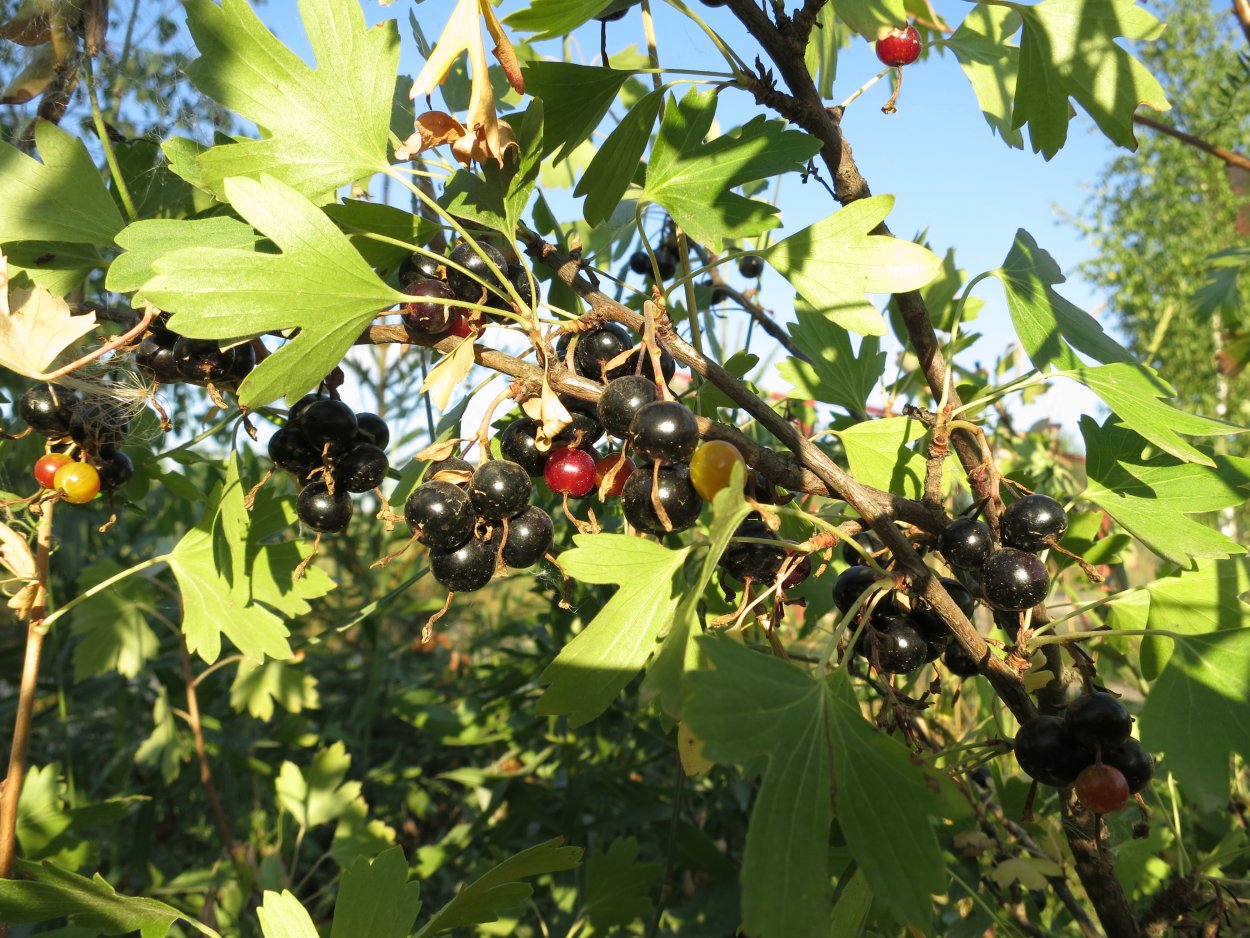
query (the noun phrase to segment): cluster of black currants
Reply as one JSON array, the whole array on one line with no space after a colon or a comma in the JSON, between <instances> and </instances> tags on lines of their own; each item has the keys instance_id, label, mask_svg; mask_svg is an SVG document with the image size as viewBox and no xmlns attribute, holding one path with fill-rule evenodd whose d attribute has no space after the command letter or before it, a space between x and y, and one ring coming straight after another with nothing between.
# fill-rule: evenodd
<instances>
[{"instance_id":1,"label":"cluster of black currants","mask_svg":"<svg viewBox=\"0 0 1250 938\"><path fill-rule=\"evenodd\" d=\"M1067 532L1068 522L1062 506L1053 498L1040 494L1031 494L1013 501L1001 514L999 528L1002 546L995 550L992 529L985 522L969 517L955 519L941 533L937 547L950 566L978 576L984 598L992 608L1001 612L1021 612L1044 601L1049 591L1050 580L1046 565L1036 553L1055 545Z\"/></svg>"},{"instance_id":2,"label":"cluster of black currants","mask_svg":"<svg viewBox=\"0 0 1250 938\"><path fill-rule=\"evenodd\" d=\"M780 587L783 591L797 587L811 575L812 567L811 557L805 554L792 564L786 563L793 553L758 514L752 514L735 529L732 541L722 554L719 563L723 570L744 583L751 582L771 587L785 566L786 571ZM765 540L771 543L758 543Z\"/></svg>"},{"instance_id":3,"label":"cluster of black currants","mask_svg":"<svg viewBox=\"0 0 1250 938\"><path fill-rule=\"evenodd\" d=\"M1120 700L1110 693L1094 692L1082 696L1069 705L1063 716L1038 716L1021 725L1014 742L1015 755L1020 768L1037 782L1054 787L1075 786L1078 797L1090 809L1100 814L1112 813L1123 807L1130 796L1143 790L1154 775L1153 757L1131 736L1132 718Z\"/></svg>"},{"instance_id":4,"label":"cluster of black currants","mask_svg":"<svg viewBox=\"0 0 1250 938\"><path fill-rule=\"evenodd\" d=\"M431 571L436 580L451 592L472 592L489 584L499 563L518 569L534 566L550 549L554 534L552 518L540 507L531 505L532 485L529 472L518 463L504 458L487 461L474 470L463 460L453 456L433 465L427 479L406 500L404 517L415 538L429 549Z\"/></svg>"},{"instance_id":5,"label":"cluster of black currants","mask_svg":"<svg viewBox=\"0 0 1250 938\"><path fill-rule=\"evenodd\" d=\"M186 338L168 329L163 322L167 315L163 314L153 324L135 351L134 360L138 369L160 383L189 383L199 385L211 385L217 388L236 388L256 365L256 354L253 345L247 342L223 350L217 341Z\"/></svg>"},{"instance_id":6,"label":"cluster of black currants","mask_svg":"<svg viewBox=\"0 0 1250 938\"><path fill-rule=\"evenodd\" d=\"M629 270L638 275L650 277L657 273L662 281L672 279L676 274L680 260L680 256L675 245L665 242L656 248L654 270L651 257L645 250L637 250L630 255L628 262ZM737 265L739 274L749 280L759 279L764 269L764 260L760 255L748 254L739 257ZM718 302L719 298L714 297L713 302Z\"/></svg>"},{"instance_id":7,"label":"cluster of black currants","mask_svg":"<svg viewBox=\"0 0 1250 938\"><path fill-rule=\"evenodd\" d=\"M275 466L295 475L301 487L296 512L300 520L319 533L337 533L346 529L355 511L350 495L368 492L380 485L390 468L385 449L391 436L386 422L374 413L355 413L344 401L310 393L299 401L289 411L286 425L274 433L268 444L268 453Z\"/></svg>"},{"instance_id":8,"label":"cluster of black currants","mask_svg":"<svg viewBox=\"0 0 1250 938\"><path fill-rule=\"evenodd\" d=\"M471 334L474 324L484 318L480 311L458 306L456 302L489 306L506 312L514 309L503 284L506 278L527 307L533 308L534 296L530 278L522 264L510 265L499 250L487 242L479 241L476 248L465 241L450 250L446 263L435 257L414 253L399 266L398 279L404 292L416 298L403 306L402 319L410 335L430 336L449 333L465 337Z\"/></svg>"},{"instance_id":9,"label":"cluster of black currants","mask_svg":"<svg viewBox=\"0 0 1250 938\"><path fill-rule=\"evenodd\" d=\"M86 475L86 482L96 481L85 466L90 466L98 477L98 487L80 501L88 501L98 492L113 492L128 482L134 475L133 460L120 449L130 433L130 421L125 407L120 400L103 395L84 397L75 391L52 384L41 383L28 388L18 401L18 414L31 430L49 438L50 451L44 458L47 465L36 467L36 476L45 488L59 488L69 493L69 487L49 485L56 472L47 473L54 465L57 469L72 462L77 476ZM72 442L80 459L74 460L66 453ZM80 491L84 494L92 488L79 479Z\"/></svg>"}]
</instances>

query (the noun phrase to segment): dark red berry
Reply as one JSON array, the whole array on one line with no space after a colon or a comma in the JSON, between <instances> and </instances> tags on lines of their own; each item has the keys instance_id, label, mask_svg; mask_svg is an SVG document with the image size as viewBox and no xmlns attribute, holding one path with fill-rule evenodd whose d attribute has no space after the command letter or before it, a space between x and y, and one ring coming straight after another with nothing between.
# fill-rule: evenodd
<instances>
[{"instance_id":1,"label":"dark red berry","mask_svg":"<svg viewBox=\"0 0 1250 938\"><path fill-rule=\"evenodd\" d=\"M586 495L595 487L595 459L582 449L561 448L552 451L546 462L543 475L548 487L553 493L578 497Z\"/></svg>"},{"instance_id":2,"label":"dark red berry","mask_svg":"<svg viewBox=\"0 0 1250 938\"><path fill-rule=\"evenodd\" d=\"M1129 785L1124 775L1115 767L1104 764L1094 764L1082 770L1075 781L1075 790L1078 797L1087 808L1099 814L1109 814L1118 811L1124 807L1130 795Z\"/></svg>"},{"instance_id":3,"label":"dark red berry","mask_svg":"<svg viewBox=\"0 0 1250 938\"><path fill-rule=\"evenodd\" d=\"M1026 551L1040 551L1062 539L1068 528L1067 515L1058 501L1045 495L1032 494L1012 502L1004 511L1000 519L1000 531L1004 545Z\"/></svg>"},{"instance_id":4,"label":"dark red berry","mask_svg":"<svg viewBox=\"0 0 1250 938\"><path fill-rule=\"evenodd\" d=\"M410 333L420 335L429 335L442 333L449 330L456 308L432 300L454 300L455 296L450 287L441 280L419 280L408 284L403 291L417 299L403 305L402 320Z\"/></svg>"},{"instance_id":5,"label":"dark red berry","mask_svg":"<svg viewBox=\"0 0 1250 938\"><path fill-rule=\"evenodd\" d=\"M988 524L974 518L959 518L952 521L942 532L939 538L938 549L949 564L953 567L965 569L976 569L987 559L993 547L991 530Z\"/></svg>"},{"instance_id":6,"label":"dark red berry","mask_svg":"<svg viewBox=\"0 0 1250 938\"><path fill-rule=\"evenodd\" d=\"M915 26L909 24L904 28L895 28L876 42L875 47L876 55L883 64L892 67L899 67L909 65L917 59L921 50L921 41L919 33Z\"/></svg>"},{"instance_id":7,"label":"dark red berry","mask_svg":"<svg viewBox=\"0 0 1250 938\"><path fill-rule=\"evenodd\" d=\"M612 453L595 462L595 486L600 487L611 472L615 471L609 488L603 492L604 497L613 497L621 495L628 479L636 468L632 459L619 453Z\"/></svg>"},{"instance_id":8,"label":"dark red berry","mask_svg":"<svg viewBox=\"0 0 1250 938\"><path fill-rule=\"evenodd\" d=\"M1044 563L1033 554L1013 548L1004 548L991 554L982 567L982 585L986 600L994 607L1003 611L1021 611L1032 607L1045 600L1049 587L1049 576Z\"/></svg>"}]
</instances>

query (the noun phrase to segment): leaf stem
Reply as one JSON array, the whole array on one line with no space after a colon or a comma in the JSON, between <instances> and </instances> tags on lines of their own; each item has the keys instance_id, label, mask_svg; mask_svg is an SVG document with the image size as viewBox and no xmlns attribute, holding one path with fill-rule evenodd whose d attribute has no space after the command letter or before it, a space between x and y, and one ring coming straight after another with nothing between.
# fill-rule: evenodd
<instances>
[{"instance_id":1,"label":"leaf stem","mask_svg":"<svg viewBox=\"0 0 1250 938\"><path fill-rule=\"evenodd\" d=\"M138 217L135 205L121 172L98 101L96 86L94 78L93 59L89 54L84 56L84 70L88 97L94 126L102 147L117 192L130 222L134 222Z\"/></svg>"},{"instance_id":2,"label":"leaf stem","mask_svg":"<svg viewBox=\"0 0 1250 938\"><path fill-rule=\"evenodd\" d=\"M50 615L43 619L39 627L44 634L60 618L85 601L107 590L116 584L129 577L159 564L168 562L170 555L166 554L146 560L119 572L84 591L75 596Z\"/></svg>"},{"instance_id":3,"label":"leaf stem","mask_svg":"<svg viewBox=\"0 0 1250 938\"><path fill-rule=\"evenodd\" d=\"M688 318L691 331L691 344L699 354L703 355L703 348L699 320L699 311L695 294L694 283L690 277L689 244L686 234L682 228L678 226L677 231L678 247L681 264L684 274L684 288Z\"/></svg>"},{"instance_id":4,"label":"leaf stem","mask_svg":"<svg viewBox=\"0 0 1250 938\"><path fill-rule=\"evenodd\" d=\"M985 394L954 409L951 414L952 418L971 409L987 405L998 398L1035 385L1045 384L1051 376L1036 371L1031 369L1027 374L1014 381L995 389L991 389Z\"/></svg>"},{"instance_id":5,"label":"leaf stem","mask_svg":"<svg viewBox=\"0 0 1250 938\"><path fill-rule=\"evenodd\" d=\"M1051 620L1046 624L1040 627L1033 633L1035 637L1053 630L1055 626L1061 623L1081 616L1095 609L1112 602L1121 600L1143 591L1147 591L1148 587L1143 585L1128 589L1112 595L1105 596L1081 606L1062 616Z\"/></svg>"},{"instance_id":6,"label":"leaf stem","mask_svg":"<svg viewBox=\"0 0 1250 938\"><path fill-rule=\"evenodd\" d=\"M1190 637L1184 634L1164 629L1101 629L1099 630L1070 632L1064 635L1055 635L1035 636L1028 641L1028 649L1032 651L1047 645L1076 643L1097 637L1139 637L1158 636L1170 638L1176 641L1183 641Z\"/></svg>"}]
</instances>

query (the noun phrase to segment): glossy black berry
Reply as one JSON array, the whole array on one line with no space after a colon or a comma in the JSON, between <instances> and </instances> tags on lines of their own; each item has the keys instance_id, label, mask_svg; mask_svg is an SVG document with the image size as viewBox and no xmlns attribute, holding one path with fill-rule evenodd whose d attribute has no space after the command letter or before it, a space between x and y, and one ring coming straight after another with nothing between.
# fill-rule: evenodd
<instances>
[{"instance_id":1,"label":"glossy black berry","mask_svg":"<svg viewBox=\"0 0 1250 938\"><path fill-rule=\"evenodd\" d=\"M503 458L519 464L532 477L542 476L549 453L538 450L536 440L539 427L538 422L528 417L520 417L508 425L499 437L500 451Z\"/></svg>"},{"instance_id":2,"label":"glossy black berry","mask_svg":"<svg viewBox=\"0 0 1250 938\"><path fill-rule=\"evenodd\" d=\"M389 466L389 459L384 451L370 443L358 443L345 454L334 461L334 475L336 486L341 486L349 492L357 494L367 492L377 487L385 479Z\"/></svg>"},{"instance_id":3,"label":"glossy black berry","mask_svg":"<svg viewBox=\"0 0 1250 938\"><path fill-rule=\"evenodd\" d=\"M535 299L532 284L528 273L522 264L512 264L509 269L508 280L516 291L521 301L522 308L533 309ZM514 301L505 293L491 295L486 303L493 308L510 312L514 311Z\"/></svg>"},{"instance_id":4,"label":"glossy black berry","mask_svg":"<svg viewBox=\"0 0 1250 938\"><path fill-rule=\"evenodd\" d=\"M303 409L299 418L299 427L310 446L320 453L326 444L330 444L332 448L347 447L354 439L357 431L357 423L355 413L346 403L337 400L326 399L313 402Z\"/></svg>"},{"instance_id":5,"label":"glossy black berry","mask_svg":"<svg viewBox=\"0 0 1250 938\"><path fill-rule=\"evenodd\" d=\"M750 279L755 279L761 276L764 269L764 261L762 257L758 255L744 255L738 259L738 269L741 276Z\"/></svg>"},{"instance_id":6,"label":"glossy black berry","mask_svg":"<svg viewBox=\"0 0 1250 938\"><path fill-rule=\"evenodd\" d=\"M442 259L424 255L414 252L402 261L397 272L398 284L405 285L417 280L440 280L445 278L446 269L443 264Z\"/></svg>"},{"instance_id":7,"label":"glossy black berry","mask_svg":"<svg viewBox=\"0 0 1250 938\"><path fill-rule=\"evenodd\" d=\"M367 412L356 413L357 441L370 443L381 449L385 449L389 443L390 437L389 427L383 418L375 414Z\"/></svg>"},{"instance_id":8,"label":"glossy black berry","mask_svg":"<svg viewBox=\"0 0 1250 938\"><path fill-rule=\"evenodd\" d=\"M304 479L310 471L322 464L321 457L308 443L301 432L296 428L288 426L280 429L271 436L268 445L268 456L278 468L295 474Z\"/></svg>"},{"instance_id":9,"label":"glossy black berry","mask_svg":"<svg viewBox=\"0 0 1250 938\"><path fill-rule=\"evenodd\" d=\"M473 472L473 466L465 460L457 456L450 456L432 463L427 470L424 478L428 481L433 480L441 474L447 474L439 481L445 481L458 486L467 492Z\"/></svg>"},{"instance_id":10,"label":"glossy black berry","mask_svg":"<svg viewBox=\"0 0 1250 938\"><path fill-rule=\"evenodd\" d=\"M737 579L745 581L748 577L757 582L772 583L787 555L787 551L775 534L762 520L745 520L735 531L733 537L763 539L778 542L774 544L738 543L731 542L725 550L719 562L724 569Z\"/></svg>"},{"instance_id":11,"label":"glossy black berry","mask_svg":"<svg viewBox=\"0 0 1250 938\"><path fill-rule=\"evenodd\" d=\"M939 537L938 549L949 564L953 567L964 569L976 569L986 560L993 548L992 532L988 524L975 518L957 518L947 525Z\"/></svg>"},{"instance_id":12,"label":"glossy black berry","mask_svg":"<svg viewBox=\"0 0 1250 938\"><path fill-rule=\"evenodd\" d=\"M621 497L625 516L631 525L641 531L658 536L687 529L697 522L704 502L696 491L685 466L661 466L658 475L658 485L654 489L672 527L665 527L653 504L653 470L649 467L642 467L631 474L625 484Z\"/></svg>"},{"instance_id":13,"label":"glossy black berry","mask_svg":"<svg viewBox=\"0 0 1250 938\"><path fill-rule=\"evenodd\" d=\"M472 537L456 549L444 550L432 549L430 553L430 566L435 579L445 588L453 592L470 592L478 590L487 585L493 577L497 561L497 540Z\"/></svg>"},{"instance_id":14,"label":"glossy black berry","mask_svg":"<svg viewBox=\"0 0 1250 938\"><path fill-rule=\"evenodd\" d=\"M920 632L908 616L890 616L885 618L874 617L872 624L861 635L862 653L882 671L888 673L909 673L918 669L925 663L928 645Z\"/></svg>"},{"instance_id":15,"label":"glossy black berry","mask_svg":"<svg viewBox=\"0 0 1250 938\"><path fill-rule=\"evenodd\" d=\"M447 273L447 282L456 297L467 302L481 303L502 292L500 275L506 279L509 275L509 266L500 251L486 242L477 245L499 272L494 271L468 242L463 242L450 251L449 260L468 270L471 276L449 267Z\"/></svg>"},{"instance_id":16,"label":"glossy black berry","mask_svg":"<svg viewBox=\"0 0 1250 938\"><path fill-rule=\"evenodd\" d=\"M559 399L569 412L572 419L570 424L559 432L553 440L557 446L573 446L590 447L604 435L604 429L598 419L595 405L577 398L562 394Z\"/></svg>"},{"instance_id":17,"label":"glossy black berry","mask_svg":"<svg viewBox=\"0 0 1250 938\"><path fill-rule=\"evenodd\" d=\"M233 347L223 352L222 365L217 375L212 379L215 384L231 388L237 388L256 366L256 354L255 349L251 343L244 343Z\"/></svg>"},{"instance_id":18,"label":"glossy black berry","mask_svg":"<svg viewBox=\"0 0 1250 938\"><path fill-rule=\"evenodd\" d=\"M551 517L541 507L531 506L521 513L509 519L507 533L502 552L503 562L509 567L521 569L531 566L536 563L550 550L554 534L554 527Z\"/></svg>"},{"instance_id":19,"label":"glossy black berry","mask_svg":"<svg viewBox=\"0 0 1250 938\"><path fill-rule=\"evenodd\" d=\"M1004 545L1026 551L1039 551L1062 539L1068 528L1067 516L1062 507L1055 499L1039 494L1032 494L1016 500L1005 509L1000 519L1000 531Z\"/></svg>"},{"instance_id":20,"label":"glossy black berry","mask_svg":"<svg viewBox=\"0 0 1250 938\"><path fill-rule=\"evenodd\" d=\"M951 640L942 656L943 663L949 672L959 677L966 678L974 676L979 673L977 663L961 644Z\"/></svg>"},{"instance_id":21,"label":"glossy black berry","mask_svg":"<svg viewBox=\"0 0 1250 938\"><path fill-rule=\"evenodd\" d=\"M1022 724L1015 737L1014 746L1016 759L1021 769L1032 778L1043 784L1058 787L1070 786L1081 771L1095 761L1095 751L1083 745L1067 732L1061 719L1054 716L1039 716Z\"/></svg>"},{"instance_id":22,"label":"glossy black berry","mask_svg":"<svg viewBox=\"0 0 1250 938\"><path fill-rule=\"evenodd\" d=\"M868 566L852 566L842 572L834 583L832 595L836 607L843 613L849 611L852 606L876 580L879 575Z\"/></svg>"},{"instance_id":23,"label":"glossy black berry","mask_svg":"<svg viewBox=\"0 0 1250 938\"><path fill-rule=\"evenodd\" d=\"M1064 714L1064 721L1067 732L1088 746L1112 747L1121 744L1130 737L1133 720L1128 711L1117 697L1105 692L1095 692L1080 697L1070 704Z\"/></svg>"},{"instance_id":24,"label":"glossy black berry","mask_svg":"<svg viewBox=\"0 0 1250 938\"><path fill-rule=\"evenodd\" d=\"M298 426L304 413L312 404L325 400L329 400L329 396L322 394L308 394L298 400L295 404L291 406L288 412L287 421L287 426Z\"/></svg>"},{"instance_id":25,"label":"glossy black berry","mask_svg":"<svg viewBox=\"0 0 1250 938\"><path fill-rule=\"evenodd\" d=\"M662 246L655 252L656 260L656 265L661 280L668 280L674 277L677 271L679 260L678 254L672 247Z\"/></svg>"},{"instance_id":26,"label":"glossy black berry","mask_svg":"<svg viewBox=\"0 0 1250 938\"><path fill-rule=\"evenodd\" d=\"M82 401L75 392L49 384L37 384L25 391L19 401L18 408L19 416L34 432L53 437L62 437L70 433L73 418Z\"/></svg>"},{"instance_id":27,"label":"glossy black berry","mask_svg":"<svg viewBox=\"0 0 1250 938\"><path fill-rule=\"evenodd\" d=\"M633 273L641 275L648 275L651 271L651 263L649 255L643 250L633 252L629 259L629 268Z\"/></svg>"},{"instance_id":28,"label":"glossy black berry","mask_svg":"<svg viewBox=\"0 0 1250 938\"><path fill-rule=\"evenodd\" d=\"M431 549L447 551L457 549L473 536L475 524L475 514L470 498L464 490L455 484L440 480L432 480L421 485L409 496L405 504L405 519L410 529L420 542Z\"/></svg>"},{"instance_id":29,"label":"glossy black berry","mask_svg":"<svg viewBox=\"0 0 1250 938\"><path fill-rule=\"evenodd\" d=\"M1022 550L1011 548L1004 548L991 554L982 567L982 587L987 601L994 607L1003 611L1020 611L1033 607L1045 599L1049 589L1049 577L1045 564L1035 555Z\"/></svg>"},{"instance_id":30,"label":"glossy black berry","mask_svg":"<svg viewBox=\"0 0 1250 938\"><path fill-rule=\"evenodd\" d=\"M693 455L699 440L698 427L694 414L681 403L674 401L657 401L641 407L631 421L627 435L628 440L637 454L648 459L658 459L667 463L687 463Z\"/></svg>"},{"instance_id":31,"label":"glossy black berry","mask_svg":"<svg viewBox=\"0 0 1250 938\"><path fill-rule=\"evenodd\" d=\"M332 495L324 482L315 481L308 484L300 493L297 503L297 516L304 524L321 533L337 533L346 529L352 517L354 509L350 496L343 487L337 485Z\"/></svg>"},{"instance_id":32,"label":"glossy black berry","mask_svg":"<svg viewBox=\"0 0 1250 938\"><path fill-rule=\"evenodd\" d=\"M610 381L600 397L596 409L597 420L609 433L618 438L624 438L635 414L644 406L659 400L659 389L652 379L639 375L631 375Z\"/></svg>"},{"instance_id":33,"label":"glossy black berry","mask_svg":"<svg viewBox=\"0 0 1250 938\"><path fill-rule=\"evenodd\" d=\"M128 455L119 450L115 450L106 457L96 457L91 461L98 471L101 492L110 492L115 491L123 486L132 479L135 471L134 463Z\"/></svg>"},{"instance_id":34,"label":"glossy black berry","mask_svg":"<svg viewBox=\"0 0 1250 938\"><path fill-rule=\"evenodd\" d=\"M89 452L99 454L119 445L125 440L129 432L129 421L124 406L118 401L106 398L92 398L86 400L74 410L70 423L70 435L75 442Z\"/></svg>"},{"instance_id":35,"label":"glossy black berry","mask_svg":"<svg viewBox=\"0 0 1250 938\"><path fill-rule=\"evenodd\" d=\"M884 550L884 546L876 533L870 530L863 530L853 535L853 540L861 546L865 552L876 557ZM868 562L861 553L845 542L841 551L842 560L849 565L862 565Z\"/></svg>"},{"instance_id":36,"label":"glossy black berry","mask_svg":"<svg viewBox=\"0 0 1250 938\"><path fill-rule=\"evenodd\" d=\"M238 354L235 348L224 352L215 341L181 337L173 344L172 353L175 365L182 378L189 382L201 384L207 383L226 384L229 376L236 374L240 366L247 366L244 377L255 363L254 353L250 345L237 347L247 349L251 354L249 367L246 351L242 362L237 362Z\"/></svg>"},{"instance_id":37,"label":"glossy black berry","mask_svg":"<svg viewBox=\"0 0 1250 938\"><path fill-rule=\"evenodd\" d=\"M152 333L145 337L140 343L135 353L135 366L158 382L167 384L182 381L183 377L177 366L173 351L173 336L169 333Z\"/></svg>"},{"instance_id":38,"label":"glossy black berry","mask_svg":"<svg viewBox=\"0 0 1250 938\"><path fill-rule=\"evenodd\" d=\"M436 302L432 300L452 300L456 298L450 287L441 280L427 280L414 281L405 286L404 292L415 299L402 306L402 321L411 334L428 335L443 333L449 329L453 318L457 311L457 307Z\"/></svg>"},{"instance_id":39,"label":"glossy black berry","mask_svg":"<svg viewBox=\"0 0 1250 938\"><path fill-rule=\"evenodd\" d=\"M532 484L529 474L520 464L507 460L492 460L481 465L474 472L470 489L470 495L475 509L481 516L491 519L502 519L520 513L528 506L532 491Z\"/></svg>"},{"instance_id":40,"label":"glossy black berry","mask_svg":"<svg viewBox=\"0 0 1250 938\"><path fill-rule=\"evenodd\" d=\"M614 322L605 322L602 326L580 333L574 354L575 371L579 374L597 381L604 381L607 363L626 352L636 344L634 339L624 327Z\"/></svg>"},{"instance_id":41,"label":"glossy black berry","mask_svg":"<svg viewBox=\"0 0 1250 938\"><path fill-rule=\"evenodd\" d=\"M1119 769L1128 783L1130 794L1136 794L1143 790L1153 777L1154 771L1154 760L1150 753L1145 750L1136 739L1128 739L1121 744L1103 749L1101 755L1103 763Z\"/></svg>"}]
</instances>

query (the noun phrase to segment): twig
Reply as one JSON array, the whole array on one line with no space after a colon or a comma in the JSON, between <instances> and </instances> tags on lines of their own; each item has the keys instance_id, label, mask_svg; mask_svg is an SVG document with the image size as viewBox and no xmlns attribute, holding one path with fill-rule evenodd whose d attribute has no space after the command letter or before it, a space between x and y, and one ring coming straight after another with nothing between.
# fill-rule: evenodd
<instances>
[{"instance_id":1,"label":"twig","mask_svg":"<svg viewBox=\"0 0 1250 938\"><path fill-rule=\"evenodd\" d=\"M1210 143L1196 136L1161 123L1142 115L1134 114L1133 122L1179 140L1201 151L1218 158L1227 165L1250 171L1250 158Z\"/></svg>"}]
</instances>

